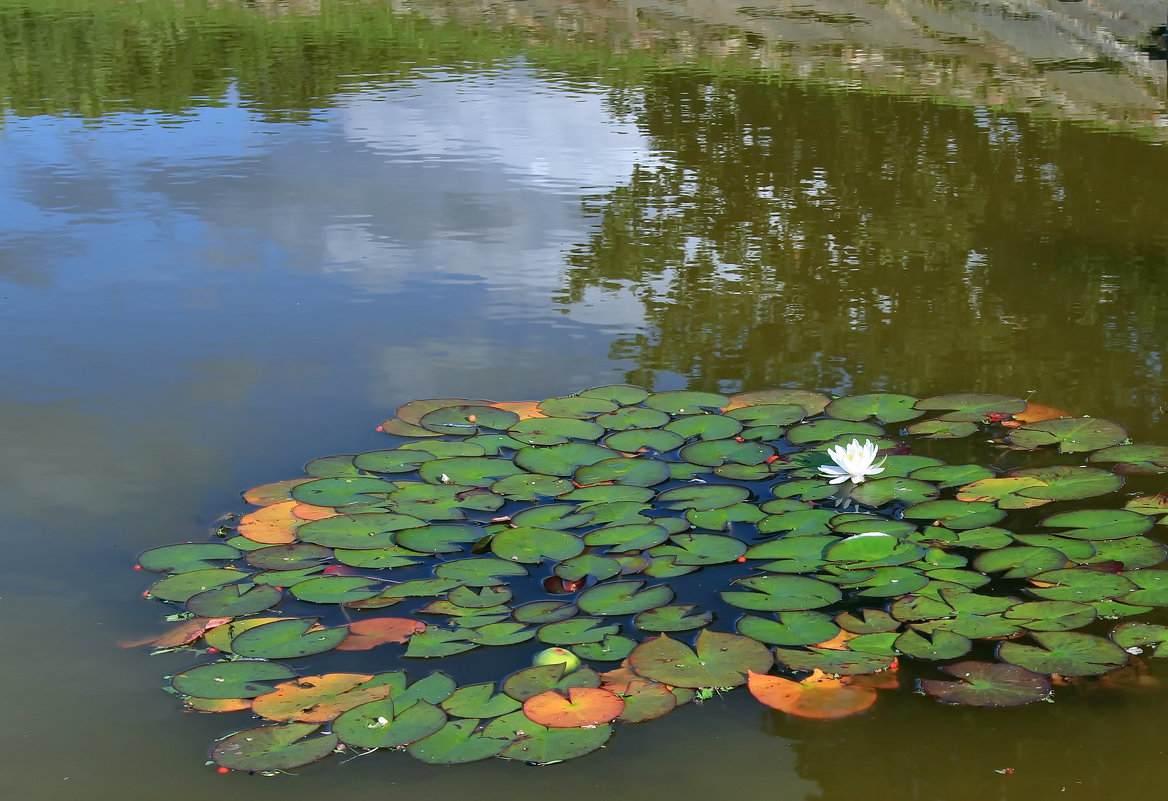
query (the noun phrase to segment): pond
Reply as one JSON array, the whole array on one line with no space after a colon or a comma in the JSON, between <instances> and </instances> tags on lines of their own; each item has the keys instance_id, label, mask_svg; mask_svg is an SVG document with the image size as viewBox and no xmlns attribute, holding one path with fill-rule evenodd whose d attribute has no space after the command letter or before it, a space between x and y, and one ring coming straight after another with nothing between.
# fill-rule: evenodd
<instances>
[{"instance_id":1,"label":"pond","mask_svg":"<svg viewBox=\"0 0 1168 801\"><path fill-rule=\"evenodd\" d=\"M0 448L0 498L7 513L0 578L6 695L0 788L16 799L364 797L372 793L473 794L489 799L744 795L805 799L1093 798L1158 791L1168 670L1151 658L1149 679L1135 687L1055 690L1054 702L998 711L946 706L912 693L887 694L867 713L837 721L802 720L763 708L741 690L620 731L605 750L538 770L499 760L440 769L392 753L323 761L294 777L221 776L205 764L209 742L247 725L241 717L184 714L161 678L196 665L201 657L121 646L163 631L160 606L138 598L151 580L132 570L138 552L174 542L206 540L249 487L298 476L309 459L388 447L375 427L412 398L544 399L611 383L728 393L786 386L837 394L995 392L1125 424L1135 441L1165 443L1168 220L1163 8L1152 2L868 3L473 2L0 0Z\"/></svg>"}]
</instances>

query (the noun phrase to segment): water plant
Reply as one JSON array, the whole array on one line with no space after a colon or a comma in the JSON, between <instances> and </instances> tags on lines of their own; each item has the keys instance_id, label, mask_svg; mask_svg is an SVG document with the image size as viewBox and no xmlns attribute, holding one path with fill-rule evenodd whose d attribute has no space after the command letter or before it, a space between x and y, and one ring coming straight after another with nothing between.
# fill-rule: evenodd
<instances>
[{"instance_id":1,"label":"water plant","mask_svg":"<svg viewBox=\"0 0 1168 801\"><path fill-rule=\"evenodd\" d=\"M174 629L152 643L159 649L204 652L207 659L170 677L169 689L197 712L250 712L266 721L216 742L210 758L220 769L271 772L296 768L340 750L394 748L432 764L454 764L494 757L546 765L590 753L608 742L616 725L648 722L683 704L743 686L764 705L801 717L834 718L865 711L881 692L909 686L943 703L1000 708L1051 699L1053 683L1083 682L1124 669L1168 639L1168 628L1150 619L1168 600L1167 548L1149 532L1168 519L1168 500L1156 491L1157 476L1168 471L1168 446L1132 444L1122 426L1099 418L1074 416L1008 396L964 393L923 398L881 393L832 398L818 392L778 389L732 395L608 385L538 402L432 399L411 401L378 428L394 440L387 449L315 459L301 477L256 487L242 497L256 508L208 542L162 546L140 554L139 568L163 574L145 594L176 609ZM314 676L294 666L311 656ZM416 670L429 659L446 670Z\"/></svg>"}]
</instances>

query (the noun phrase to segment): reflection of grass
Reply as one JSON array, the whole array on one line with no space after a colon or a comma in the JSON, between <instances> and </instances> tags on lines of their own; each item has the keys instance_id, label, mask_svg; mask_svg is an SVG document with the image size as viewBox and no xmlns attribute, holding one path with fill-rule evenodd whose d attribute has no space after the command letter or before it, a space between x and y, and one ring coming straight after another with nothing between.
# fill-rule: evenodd
<instances>
[{"instance_id":1,"label":"reflection of grass","mask_svg":"<svg viewBox=\"0 0 1168 801\"><path fill-rule=\"evenodd\" d=\"M336 0L189 0L178 5L170 0L0 0L0 103L17 114L69 114L93 117L116 111L160 110L175 113L194 106L219 103L234 84L246 104L273 119L296 119L329 104L336 95L371 83L407 79L431 69L478 70L521 58L535 69L617 87L646 83L650 76L680 68L723 78L744 77L804 85L822 90L923 97L939 103L1072 116L1106 127L1138 128L1140 120L1111 119L1111 108L1035 105L1044 84L1042 65L1025 64L1018 73L1000 74L996 67L941 56L885 49L870 51L833 45L797 53L788 45L723 27L602 13L567 0L533 10L511 6L473 8L454 0L424 0L413 5L419 14L398 14L383 3ZM816 16L815 10L800 6L782 15ZM856 24L844 15L815 21Z\"/></svg>"}]
</instances>

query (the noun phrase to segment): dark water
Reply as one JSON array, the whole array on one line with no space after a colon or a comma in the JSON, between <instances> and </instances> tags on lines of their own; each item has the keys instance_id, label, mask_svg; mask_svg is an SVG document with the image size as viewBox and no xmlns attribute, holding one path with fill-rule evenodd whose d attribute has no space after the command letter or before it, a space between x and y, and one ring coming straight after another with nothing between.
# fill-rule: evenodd
<instances>
[{"instance_id":1,"label":"dark water","mask_svg":"<svg viewBox=\"0 0 1168 801\"><path fill-rule=\"evenodd\" d=\"M375 3L203 3L0 0L0 437L2 705L0 791L35 801L472 795L500 799L624 797L834 799L1086 799L1162 792L1164 691L1059 692L1055 703L997 712L947 708L917 696L887 697L866 716L825 724L784 718L737 694L620 732L600 754L538 771L499 761L441 770L387 753L314 767L295 780L218 776L202 764L209 740L239 727L239 719L180 714L159 679L191 664L187 655L152 657L115 645L160 628L158 609L135 598L147 582L128 568L140 549L205 536L245 487L295 475L308 458L381 447L373 427L403 401L423 396L543 398L611 381L729 391L783 385L835 391L1001 391L1126 423L1138 440L1168 442L1164 362L1168 333L1168 164L1163 143L1163 63L1147 59L1154 6L1134 3L1114 25L1119 46L1058 67L1059 48L1085 51L1079 4L1029 3L1020 18L947 3L910 5L920 26L889 27L868 2L837 0L828 19L799 4L737 13L698 4L413 4L397 13ZM925 21L966 31L966 43L908 41ZM1005 40L1017 49L1008 71L985 56Z\"/></svg>"}]
</instances>

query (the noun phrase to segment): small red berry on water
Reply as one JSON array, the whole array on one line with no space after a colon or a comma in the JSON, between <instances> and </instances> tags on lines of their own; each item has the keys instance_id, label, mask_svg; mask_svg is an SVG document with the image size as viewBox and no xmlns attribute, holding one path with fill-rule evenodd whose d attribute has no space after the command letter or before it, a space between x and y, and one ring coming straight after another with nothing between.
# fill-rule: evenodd
<instances>
[{"instance_id":1,"label":"small red berry on water","mask_svg":"<svg viewBox=\"0 0 1168 801\"><path fill-rule=\"evenodd\" d=\"M134 571L135 570L141 570L142 568L143 567L139 564L137 564L133 566Z\"/></svg>"},{"instance_id":2,"label":"small red berry on water","mask_svg":"<svg viewBox=\"0 0 1168 801\"><path fill-rule=\"evenodd\" d=\"M283 587L277 586L273 588L278 591L282 591L283 589Z\"/></svg>"},{"instance_id":3,"label":"small red berry on water","mask_svg":"<svg viewBox=\"0 0 1168 801\"><path fill-rule=\"evenodd\" d=\"M381 432L385 432L383 426L380 425L375 428L375 431Z\"/></svg>"},{"instance_id":4,"label":"small red berry on water","mask_svg":"<svg viewBox=\"0 0 1168 801\"><path fill-rule=\"evenodd\" d=\"M765 460L764 460L766 464L769 464L781 458L777 455L771 455L773 456L769 457Z\"/></svg>"},{"instance_id":5,"label":"small red berry on water","mask_svg":"<svg viewBox=\"0 0 1168 801\"><path fill-rule=\"evenodd\" d=\"M473 423L477 421L477 416L473 414L467 416L468 423L469 422Z\"/></svg>"},{"instance_id":6,"label":"small red berry on water","mask_svg":"<svg viewBox=\"0 0 1168 801\"><path fill-rule=\"evenodd\" d=\"M1011 775L1015 772L1013 768L1007 768L1004 769L1005 774L1010 775Z\"/></svg>"},{"instance_id":7,"label":"small red berry on water","mask_svg":"<svg viewBox=\"0 0 1168 801\"><path fill-rule=\"evenodd\" d=\"M230 772L230 769L224 766L219 766L215 771L220 774L225 774Z\"/></svg>"},{"instance_id":8,"label":"small red berry on water","mask_svg":"<svg viewBox=\"0 0 1168 801\"><path fill-rule=\"evenodd\" d=\"M210 647L206 650L208 654L214 654L219 653L219 649L218 649L214 647Z\"/></svg>"},{"instance_id":9,"label":"small red berry on water","mask_svg":"<svg viewBox=\"0 0 1168 801\"><path fill-rule=\"evenodd\" d=\"M143 591L141 594L142 597L146 598L150 597L150 595L149 591Z\"/></svg>"},{"instance_id":10,"label":"small red berry on water","mask_svg":"<svg viewBox=\"0 0 1168 801\"><path fill-rule=\"evenodd\" d=\"M742 563L746 562L747 561L745 556L741 556L736 559L737 562Z\"/></svg>"}]
</instances>

